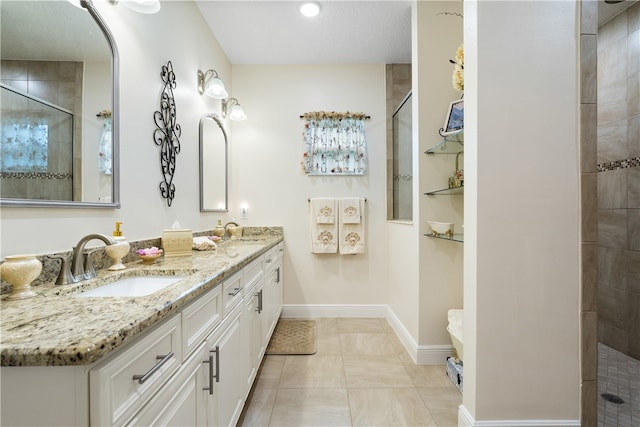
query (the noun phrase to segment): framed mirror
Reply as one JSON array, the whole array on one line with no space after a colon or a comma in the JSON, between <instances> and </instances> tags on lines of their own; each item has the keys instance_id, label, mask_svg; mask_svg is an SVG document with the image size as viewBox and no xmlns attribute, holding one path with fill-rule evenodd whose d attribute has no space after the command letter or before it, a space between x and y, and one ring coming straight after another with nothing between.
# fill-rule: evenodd
<instances>
[{"instance_id":1,"label":"framed mirror","mask_svg":"<svg viewBox=\"0 0 640 427\"><path fill-rule=\"evenodd\" d=\"M227 212L228 208L227 179L228 175L227 164L227 136L220 118L215 114L209 114L204 116L200 119L199 130L200 164L200 210L204 212L208 211L213 212Z\"/></svg>"},{"instance_id":2,"label":"framed mirror","mask_svg":"<svg viewBox=\"0 0 640 427\"><path fill-rule=\"evenodd\" d=\"M409 92L392 116L393 144L393 160L392 164L393 170L393 215L392 220L405 220L409 221L413 219L413 180L412 169L413 165L412 138L412 101L411 103L412 92Z\"/></svg>"},{"instance_id":3,"label":"framed mirror","mask_svg":"<svg viewBox=\"0 0 640 427\"><path fill-rule=\"evenodd\" d=\"M119 208L118 53L112 34L90 0L81 0L82 9L66 1L37 1L1 0L0 5L0 84L0 207L60 207Z\"/></svg>"}]
</instances>

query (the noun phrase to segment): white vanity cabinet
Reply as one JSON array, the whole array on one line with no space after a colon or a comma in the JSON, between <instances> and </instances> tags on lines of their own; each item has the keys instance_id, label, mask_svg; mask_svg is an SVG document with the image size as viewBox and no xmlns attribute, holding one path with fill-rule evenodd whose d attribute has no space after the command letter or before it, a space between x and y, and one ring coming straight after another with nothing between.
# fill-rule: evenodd
<instances>
[{"instance_id":1,"label":"white vanity cabinet","mask_svg":"<svg viewBox=\"0 0 640 427\"><path fill-rule=\"evenodd\" d=\"M263 302L266 320L263 330L263 336L270 337L281 314L283 302L283 276L282 272L283 256L283 244L280 243L269 251L265 256L265 278L263 294Z\"/></svg>"},{"instance_id":2,"label":"white vanity cabinet","mask_svg":"<svg viewBox=\"0 0 640 427\"><path fill-rule=\"evenodd\" d=\"M247 366L245 372L247 394L256 376L266 347L264 343L265 338L262 336L263 330L263 324L265 315L264 310L263 288L264 282L262 278L257 284L247 291L247 295L244 301L244 314L246 317L246 327L245 334L247 338L248 346L248 353Z\"/></svg>"},{"instance_id":3,"label":"white vanity cabinet","mask_svg":"<svg viewBox=\"0 0 640 427\"><path fill-rule=\"evenodd\" d=\"M243 313L242 304L238 304L226 317L224 321L207 340L202 359L204 367L205 385L202 392L207 402L207 426L235 426L239 418L243 408L246 396L243 378L247 362L246 347L246 341L243 331Z\"/></svg>"},{"instance_id":4,"label":"white vanity cabinet","mask_svg":"<svg viewBox=\"0 0 640 427\"><path fill-rule=\"evenodd\" d=\"M188 358L181 368L146 405L129 420L127 426L172 426L176 427L191 426L195 427L206 426L208 418L206 398L202 391L207 383L205 378L206 368L201 361L201 356L207 348L203 342L196 353Z\"/></svg>"},{"instance_id":5,"label":"white vanity cabinet","mask_svg":"<svg viewBox=\"0 0 640 427\"><path fill-rule=\"evenodd\" d=\"M99 426L118 425L141 426L236 426L282 307L281 244L275 246L209 290L156 326L151 328L134 341L91 365L2 367L2 425L54 425Z\"/></svg>"},{"instance_id":6,"label":"white vanity cabinet","mask_svg":"<svg viewBox=\"0 0 640 427\"><path fill-rule=\"evenodd\" d=\"M90 425L125 425L182 365L182 356L181 327L180 315L176 315L114 357L110 357L89 371L90 413Z\"/></svg>"}]
</instances>

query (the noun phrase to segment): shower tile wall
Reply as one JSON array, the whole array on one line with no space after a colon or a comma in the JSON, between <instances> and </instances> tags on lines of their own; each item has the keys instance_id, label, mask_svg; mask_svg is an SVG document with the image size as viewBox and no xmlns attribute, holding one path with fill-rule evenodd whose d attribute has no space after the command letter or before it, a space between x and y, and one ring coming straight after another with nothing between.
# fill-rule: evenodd
<instances>
[{"instance_id":1,"label":"shower tile wall","mask_svg":"<svg viewBox=\"0 0 640 427\"><path fill-rule=\"evenodd\" d=\"M598 103L597 126L598 226L598 329L599 341L610 347L640 360L640 2L600 27L598 37Z\"/></svg>"},{"instance_id":2,"label":"shower tile wall","mask_svg":"<svg viewBox=\"0 0 640 427\"><path fill-rule=\"evenodd\" d=\"M597 394L598 390L597 377L597 308L597 254L598 250L597 235L597 163L596 159L597 145L597 61L598 3L588 0L582 0L580 11L580 124L581 142L580 146L581 196L581 251L582 255L581 282L582 289L581 312L581 351L581 425L585 427L595 427L597 418Z\"/></svg>"},{"instance_id":3,"label":"shower tile wall","mask_svg":"<svg viewBox=\"0 0 640 427\"><path fill-rule=\"evenodd\" d=\"M82 189L80 165L82 156L81 145L82 107L83 81L84 67L82 62L62 61L1 60L0 65L0 82L20 91L52 103L73 112L75 116L75 137L73 152L73 187L74 199L78 199ZM36 194L37 186L24 191L29 193L31 198L37 199L42 198L47 199L52 198L50 184L41 186L45 194ZM57 158L56 153L52 151L49 155L50 161ZM61 190L63 195L69 191Z\"/></svg>"},{"instance_id":4,"label":"shower tile wall","mask_svg":"<svg viewBox=\"0 0 640 427\"><path fill-rule=\"evenodd\" d=\"M393 114L411 90L411 83L412 77L411 68L411 64L386 64L386 97L387 101L386 106L387 125L386 129L387 153L387 219L393 219L393 133L392 118Z\"/></svg>"}]
</instances>

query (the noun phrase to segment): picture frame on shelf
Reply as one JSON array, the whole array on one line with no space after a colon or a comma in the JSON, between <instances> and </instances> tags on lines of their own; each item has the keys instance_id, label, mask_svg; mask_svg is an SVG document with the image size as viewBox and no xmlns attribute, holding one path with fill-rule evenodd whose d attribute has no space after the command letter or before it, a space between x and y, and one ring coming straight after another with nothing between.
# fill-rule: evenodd
<instances>
[{"instance_id":1,"label":"picture frame on shelf","mask_svg":"<svg viewBox=\"0 0 640 427\"><path fill-rule=\"evenodd\" d=\"M449 105L443 127L438 131L442 137L447 136L460 132L464 127L464 99L460 99L452 102Z\"/></svg>"}]
</instances>

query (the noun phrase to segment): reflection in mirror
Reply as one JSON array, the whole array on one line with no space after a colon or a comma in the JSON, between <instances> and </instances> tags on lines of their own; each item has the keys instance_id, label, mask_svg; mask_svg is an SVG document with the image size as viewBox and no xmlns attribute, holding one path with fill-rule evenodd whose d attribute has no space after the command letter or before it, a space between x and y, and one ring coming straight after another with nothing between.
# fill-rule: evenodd
<instances>
[{"instance_id":1,"label":"reflection in mirror","mask_svg":"<svg viewBox=\"0 0 640 427\"><path fill-rule=\"evenodd\" d=\"M411 92L410 92L393 115L392 125L393 129L393 219L398 220L411 220L413 212L412 167L413 167L412 144L412 113Z\"/></svg>"},{"instance_id":2,"label":"reflection in mirror","mask_svg":"<svg viewBox=\"0 0 640 427\"><path fill-rule=\"evenodd\" d=\"M83 10L66 1L31 1L1 0L0 5L0 60L0 205L18 207L119 207L119 195L117 66L118 56L112 35L90 0L82 0Z\"/></svg>"},{"instance_id":3,"label":"reflection in mirror","mask_svg":"<svg viewBox=\"0 0 640 427\"><path fill-rule=\"evenodd\" d=\"M228 211L227 201L228 197L227 192L227 136L222 123L218 116L213 114L201 117L199 131L200 159L200 211L211 211L224 212Z\"/></svg>"}]
</instances>

